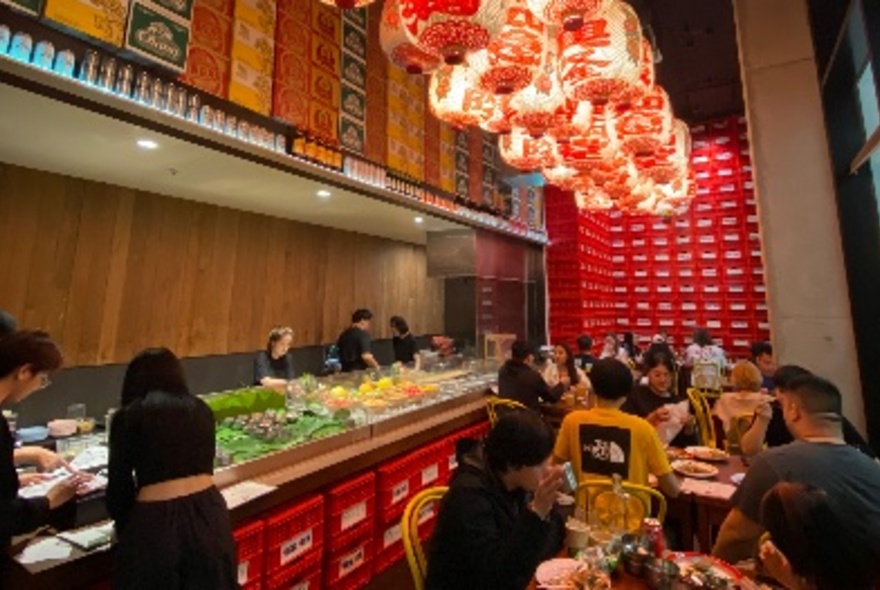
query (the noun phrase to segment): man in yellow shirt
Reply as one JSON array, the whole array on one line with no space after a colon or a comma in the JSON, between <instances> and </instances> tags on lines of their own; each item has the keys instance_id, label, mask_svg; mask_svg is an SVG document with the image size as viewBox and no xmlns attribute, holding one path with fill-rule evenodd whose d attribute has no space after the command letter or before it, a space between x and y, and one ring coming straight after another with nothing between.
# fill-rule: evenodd
<instances>
[{"instance_id":1,"label":"man in yellow shirt","mask_svg":"<svg viewBox=\"0 0 880 590\"><path fill-rule=\"evenodd\" d=\"M570 461L579 481L590 476L611 477L616 474L634 484L647 485L649 473L657 477L659 489L668 497L677 497L680 491L679 483L672 470L656 431L645 419L622 412L619 408L626 400L633 386L632 373L626 365L616 359L608 358L595 362L589 376L598 402L593 409L572 412L564 419L556 441L554 456L559 463Z\"/></svg>"}]
</instances>

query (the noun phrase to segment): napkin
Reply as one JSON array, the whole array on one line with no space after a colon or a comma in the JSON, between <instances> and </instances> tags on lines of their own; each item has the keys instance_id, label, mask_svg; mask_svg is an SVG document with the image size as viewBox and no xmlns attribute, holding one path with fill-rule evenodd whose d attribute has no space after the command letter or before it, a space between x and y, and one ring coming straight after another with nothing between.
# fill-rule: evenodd
<instances>
[{"instance_id":1,"label":"napkin","mask_svg":"<svg viewBox=\"0 0 880 590\"><path fill-rule=\"evenodd\" d=\"M31 544L27 546L17 559L21 564L31 564L43 561L67 559L70 556L72 549L71 545L57 538L48 538Z\"/></svg>"},{"instance_id":2,"label":"napkin","mask_svg":"<svg viewBox=\"0 0 880 590\"><path fill-rule=\"evenodd\" d=\"M666 404L664 407L668 409L670 413L670 417L668 421L663 422L657 425L657 431L660 439L664 446L668 446L675 437L680 433L683 428L682 420L689 415L689 401L686 400L679 403L673 404Z\"/></svg>"},{"instance_id":3,"label":"napkin","mask_svg":"<svg viewBox=\"0 0 880 590\"><path fill-rule=\"evenodd\" d=\"M737 488L732 485L718 482L697 480L690 478L685 478L681 483L681 492L707 497L729 500Z\"/></svg>"},{"instance_id":4,"label":"napkin","mask_svg":"<svg viewBox=\"0 0 880 590\"><path fill-rule=\"evenodd\" d=\"M229 510L248 502L258 497L269 493L276 489L276 487L263 484L251 480L247 480L223 489L221 493L225 501Z\"/></svg>"}]
</instances>

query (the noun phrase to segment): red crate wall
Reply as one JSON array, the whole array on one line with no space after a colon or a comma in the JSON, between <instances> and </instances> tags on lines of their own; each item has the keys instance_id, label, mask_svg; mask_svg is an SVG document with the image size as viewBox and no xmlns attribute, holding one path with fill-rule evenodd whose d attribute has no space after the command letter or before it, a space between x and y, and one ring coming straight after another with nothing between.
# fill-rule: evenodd
<instances>
[{"instance_id":1,"label":"red crate wall","mask_svg":"<svg viewBox=\"0 0 880 590\"><path fill-rule=\"evenodd\" d=\"M571 342L579 333L588 333L598 342L605 331L634 332L643 347L660 329L665 329L678 348L690 342L694 327L708 327L717 341L734 357L747 357L750 342L770 339L762 256L746 123L744 118L734 116L694 126L692 159L699 192L687 214L669 219L647 216L629 216L614 212L607 214L578 214L571 194L547 187L547 226L551 243L547 250L551 339ZM589 309L591 293L578 287L586 280L584 269L597 267L610 278L612 317ZM602 243L603 233L581 229L593 223L606 224L607 242ZM607 300L599 294L600 306Z\"/></svg>"}]
</instances>

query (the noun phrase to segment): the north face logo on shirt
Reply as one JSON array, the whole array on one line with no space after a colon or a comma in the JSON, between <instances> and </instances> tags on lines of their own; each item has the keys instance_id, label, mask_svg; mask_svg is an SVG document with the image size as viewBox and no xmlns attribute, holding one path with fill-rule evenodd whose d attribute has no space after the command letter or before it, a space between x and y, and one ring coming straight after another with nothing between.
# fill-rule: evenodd
<instances>
[{"instance_id":1,"label":"the north face logo on shirt","mask_svg":"<svg viewBox=\"0 0 880 590\"><path fill-rule=\"evenodd\" d=\"M616 473L626 480L629 476L629 462L631 443L630 430L612 426L602 426L582 423L579 427L579 439L581 451L581 464L583 472L611 477Z\"/></svg>"}]
</instances>

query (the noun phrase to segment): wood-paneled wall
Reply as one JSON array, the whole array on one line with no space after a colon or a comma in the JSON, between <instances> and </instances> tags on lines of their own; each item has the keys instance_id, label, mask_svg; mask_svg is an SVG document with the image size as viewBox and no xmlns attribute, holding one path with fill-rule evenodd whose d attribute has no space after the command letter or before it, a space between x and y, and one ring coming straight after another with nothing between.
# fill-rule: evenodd
<instances>
[{"instance_id":1,"label":"wood-paneled wall","mask_svg":"<svg viewBox=\"0 0 880 590\"><path fill-rule=\"evenodd\" d=\"M443 280L427 278L425 248L417 246L203 204L8 165L0 164L0 307L16 315L24 326L47 329L62 343L68 365L92 365L126 361L145 346L167 345L181 356L198 356L255 350L263 346L268 329L280 323L295 329L295 345L331 342L348 323L355 307L369 307L375 314L373 337L389 336L388 318L397 313L407 318L415 333L441 332L443 328Z\"/></svg>"}]
</instances>

